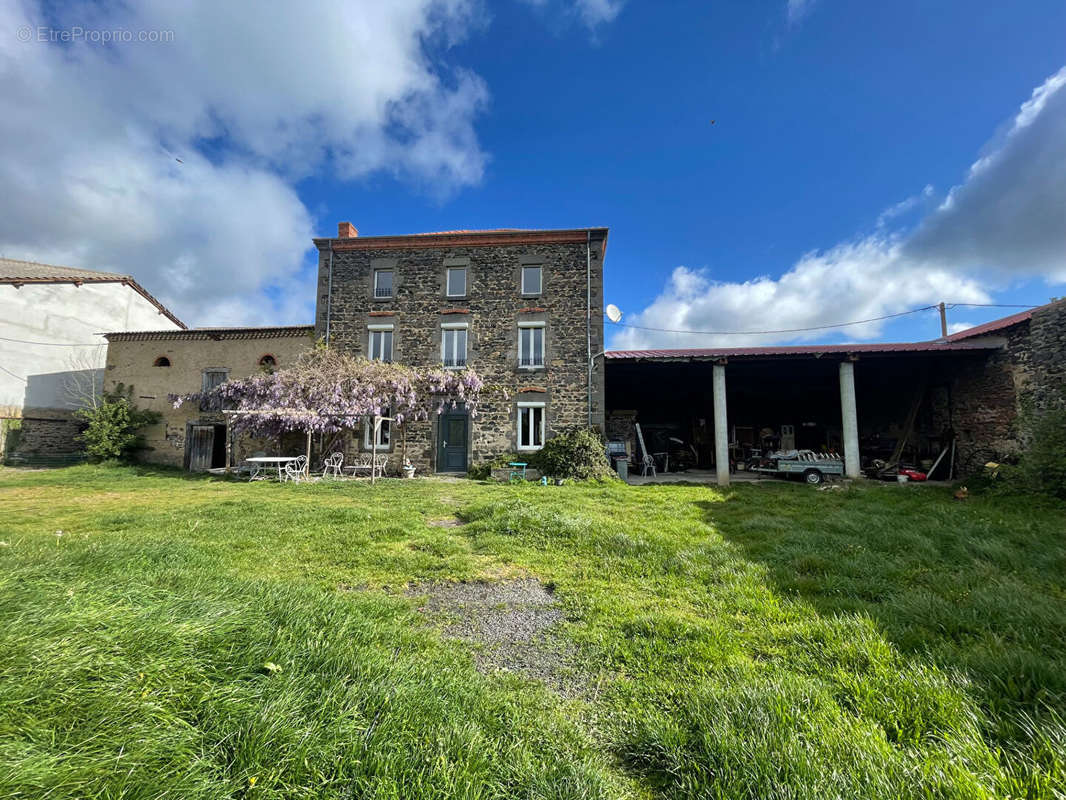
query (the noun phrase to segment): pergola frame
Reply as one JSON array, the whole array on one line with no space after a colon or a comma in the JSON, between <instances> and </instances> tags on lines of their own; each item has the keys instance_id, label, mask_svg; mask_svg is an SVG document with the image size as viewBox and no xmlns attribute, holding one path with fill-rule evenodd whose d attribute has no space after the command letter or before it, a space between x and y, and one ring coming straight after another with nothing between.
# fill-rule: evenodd
<instances>
[{"instance_id":1,"label":"pergola frame","mask_svg":"<svg viewBox=\"0 0 1066 800\"><path fill-rule=\"evenodd\" d=\"M248 416L285 414L286 416L319 420L324 419L359 419L372 418L374 427L372 439L371 484L375 483L378 469L376 456L378 435L382 421L394 422L396 418L379 415L347 414L322 414L310 411L279 408L271 409L223 410L222 414L231 416L244 415ZM305 476L309 476L312 439L312 431L308 428L307 433L306 459L304 469Z\"/></svg>"}]
</instances>

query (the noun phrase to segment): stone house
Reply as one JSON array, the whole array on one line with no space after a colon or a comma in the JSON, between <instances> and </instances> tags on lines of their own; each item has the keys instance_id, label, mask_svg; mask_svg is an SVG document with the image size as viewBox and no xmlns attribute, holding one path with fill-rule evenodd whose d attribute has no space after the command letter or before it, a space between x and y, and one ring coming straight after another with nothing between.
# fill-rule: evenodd
<instances>
[{"instance_id":1,"label":"stone house","mask_svg":"<svg viewBox=\"0 0 1066 800\"><path fill-rule=\"evenodd\" d=\"M285 367L314 346L314 328L310 325L257 328L229 328L106 333L108 344L105 384L110 391L121 385L132 389L132 398L136 406L161 413L162 421L142 431L149 449L142 455L145 461L199 471L236 465L256 451L276 448L277 443L263 443L232 435L227 417L219 407L187 402L176 410L168 396L195 394L230 379L247 377L259 371Z\"/></svg>"},{"instance_id":2,"label":"stone house","mask_svg":"<svg viewBox=\"0 0 1066 800\"><path fill-rule=\"evenodd\" d=\"M580 426L604 427L603 348L603 265L608 229L454 231L412 235L361 237L350 223L340 223L337 237L313 240L320 253L315 336L353 354L419 366L472 367L491 389L482 396L475 417L459 407L429 421L405 425L407 459L421 472L460 472L505 452L533 452L557 432ZM371 448L369 433L351 437L349 452ZM378 441L379 449L396 450L398 443L385 426Z\"/></svg>"},{"instance_id":3,"label":"stone house","mask_svg":"<svg viewBox=\"0 0 1066 800\"><path fill-rule=\"evenodd\" d=\"M0 420L20 422L18 442L11 453L3 453L6 438L0 428L0 453L13 463L60 463L77 455L80 448L75 438L81 426L72 413L101 391L107 343L100 331L183 330L186 325L128 275L0 258Z\"/></svg>"}]
</instances>

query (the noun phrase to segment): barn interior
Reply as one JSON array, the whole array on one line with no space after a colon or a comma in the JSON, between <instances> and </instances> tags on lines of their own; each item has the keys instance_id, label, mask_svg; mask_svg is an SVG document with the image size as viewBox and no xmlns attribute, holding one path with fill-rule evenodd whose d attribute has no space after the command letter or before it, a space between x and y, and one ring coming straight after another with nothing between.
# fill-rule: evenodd
<instances>
[{"instance_id":1,"label":"barn interior","mask_svg":"<svg viewBox=\"0 0 1066 800\"><path fill-rule=\"evenodd\" d=\"M771 353L752 348L697 357L651 351L628 351L610 354L606 368L607 438L624 441L632 464L639 470L643 452L636 433L636 422L659 473L716 469L712 377L715 364L723 368L725 379L727 442L730 473L743 473L773 451L808 450L825 456L843 458L845 450L841 382L841 363L853 364L860 470L868 474L895 460L900 465L928 470L945 453L931 478L948 478L950 473L952 380L964 360L985 358L983 350L853 352L809 352L804 348L783 348Z\"/></svg>"}]
</instances>

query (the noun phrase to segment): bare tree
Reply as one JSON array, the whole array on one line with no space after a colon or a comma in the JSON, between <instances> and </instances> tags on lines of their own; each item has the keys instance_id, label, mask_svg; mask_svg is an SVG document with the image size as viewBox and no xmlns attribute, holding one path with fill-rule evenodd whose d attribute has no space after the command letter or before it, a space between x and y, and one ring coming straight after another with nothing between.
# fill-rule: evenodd
<instances>
[{"instance_id":1,"label":"bare tree","mask_svg":"<svg viewBox=\"0 0 1066 800\"><path fill-rule=\"evenodd\" d=\"M77 409L96 409L101 402L103 386L103 365L101 356L95 349L87 352L83 351L69 357L67 364L67 374L64 379L63 386L64 398L70 407Z\"/></svg>"}]
</instances>

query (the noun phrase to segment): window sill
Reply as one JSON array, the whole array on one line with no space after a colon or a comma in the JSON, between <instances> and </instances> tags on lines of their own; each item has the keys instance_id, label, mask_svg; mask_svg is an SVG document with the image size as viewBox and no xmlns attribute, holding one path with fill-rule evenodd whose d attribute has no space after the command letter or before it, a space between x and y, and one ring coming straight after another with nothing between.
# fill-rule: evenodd
<instances>
[{"instance_id":1,"label":"window sill","mask_svg":"<svg viewBox=\"0 0 1066 800\"><path fill-rule=\"evenodd\" d=\"M543 448L543 444L538 446L518 446L516 449L517 452L534 452L538 451Z\"/></svg>"},{"instance_id":2,"label":"window sill","mask_svg":"<svg viewBox=\"0 0 1066 800\"><path fill-rule=\"evenodd\" d=\"M370 300L377 302L389 302L397 298L394 294L387 296L372 296Z\"/></svg>"},{"instance_id":3,"label":"window sill","mask_svg":"<svg viewBox=\"0 0 1066 800\"><path fill-rule=\"evenodd\" d=\"M458 371L463 370L468 368L468 365L455 366L443 365L443 369L448 370L454 371Z\"/></svg>"},{"instance_id":4,"label":"window sill","mask_svg":"<svg viewBox=\"0 0 1066 800\"><path fill-rule=\"evenodd\" d=\"M543 365L539 366L526 366L520 365L516 368L520 371L525 372L534 372L543 371L547 368Z\"/></svg>"}]
</instances>

